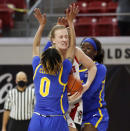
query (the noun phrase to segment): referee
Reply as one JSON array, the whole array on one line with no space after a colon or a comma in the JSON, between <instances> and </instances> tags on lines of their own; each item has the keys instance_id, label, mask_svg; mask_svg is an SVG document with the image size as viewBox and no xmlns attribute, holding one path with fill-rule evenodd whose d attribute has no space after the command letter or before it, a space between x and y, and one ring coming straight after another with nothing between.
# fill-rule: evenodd
<instances>
[{"instance_id":1,"label":"referee","mask_svg":"<svg viewBox=\"0 0 130 131\"><path fill-rule=\"evenodd\" d=\"M28 87L26 86L27 80L27 76L25 72L18 72L16 76L16 84L17 84L16 88L11 89L8 93L6 101L4 106L5 112L4 110L3 118L2 131L23 131L27 131L28 129L29 122L32 116L33 111L34 107L34 88ZM7 122L8 124L8 129L7 126ZM6 129L7 127L7 130Z\"/></svg>"}]
</instances>

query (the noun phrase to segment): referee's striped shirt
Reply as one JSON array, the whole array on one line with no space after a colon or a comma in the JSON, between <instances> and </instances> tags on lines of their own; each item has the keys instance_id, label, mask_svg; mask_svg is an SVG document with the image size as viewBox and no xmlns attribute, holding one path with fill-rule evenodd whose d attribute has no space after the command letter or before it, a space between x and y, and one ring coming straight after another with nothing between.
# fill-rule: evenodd
<instances>
[{"instance_id":1,"label":"referee's striped shirt","mask_svg":"<svg viewBox=\"0 0 130 131\"><path fill-rule=\"evenodd\" d=\"M34 108L34 99L35 101L34 94L34 88L30 87L28 87L22 92L20 91L16 88L11 89L8 93L6 101L4 105L4 109L7 110L11 111L10 112L10 116L12 119L19 120L29 120L32 116L32 115Z\"/></svg>"}]
</instances>

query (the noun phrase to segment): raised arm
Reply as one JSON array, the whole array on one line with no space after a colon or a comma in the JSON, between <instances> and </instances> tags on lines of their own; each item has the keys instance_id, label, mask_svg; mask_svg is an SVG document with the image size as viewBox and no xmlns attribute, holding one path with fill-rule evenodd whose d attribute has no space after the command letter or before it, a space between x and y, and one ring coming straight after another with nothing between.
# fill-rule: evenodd
<instances>
[{"instance_id":1,"label":"raised arm","mask_svg":"<svg viewBox=\"0 0 130 131\"><path fill-rule=\"evenodd\" d=\"M69 27L68 22L66 17L58 17L57 24L58 25L65 25L63 26L68 27L68 25ZM72 14L71 18L74 20L78 14L79 11L78 6L75 5L75 2L72 6L73 10L73 14Z\"/></svg>"},{"instance_id":2,"label":"raised arm","mask_svg":"<svg viewBox=\"0 0 130 131\"><path fill-rule=\"evenodd\" d=\"M70 44L66 54L66 58L70 58L73 59L74 57L75 52L76 40L75 32L74 27L73 20L75 16L76 15L77 15L79 10L78 9L78 5L77 7L74 3L72 6L71 4L69 9L66 9L66 18L68 22L69 28L69 32L68 30L70 38L70 43L69 41Z\"/></svg>"},{"instance_id":3,"label":"raised arm","mask_svg":"<svg viewBox=\"0 0 130 131\"><path fill-rule=\"evenodd\" d=\"M66 18L67 17L58 17L57 24L58 25L64 25L66 28L68 26L68 22Z\"/></svg>"},{"instance_id":4,"label":"raised arm","mask_svg":"<svg viewBox=\"0 0 130 131\"><path fill-rule=\"evenodd\" d=\"M39 23L40 24L38 29L35 35L33 43L33 55L32 53L33 57L35 56L39 56L40 54L40 44L42 35L46 22L46 14L41 14L40 9L36 8L34 10L34 15L37 20Z\"/></svg>"}]
</instances>

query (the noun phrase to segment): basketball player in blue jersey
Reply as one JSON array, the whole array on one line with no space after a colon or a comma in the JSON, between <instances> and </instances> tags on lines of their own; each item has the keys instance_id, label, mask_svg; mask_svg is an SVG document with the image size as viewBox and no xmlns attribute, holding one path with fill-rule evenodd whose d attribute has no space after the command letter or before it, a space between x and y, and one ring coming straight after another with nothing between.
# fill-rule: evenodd
<instances>
[{"instance_id":1,"label":"basketball player in blue jersey","mask_svg":"<svg viewBox=\"0 0 130 131\"><path fill-rule=\"evenodd\" d=\"M107 131L108 124L109 118L108 113L106 107L106 103L104 99L105 91L105 82L106 72L107 70L104 64L102 64L104 55L100 41L94 38L85 38L81 43L81 48L84 52L87 55L94 60L97 68L97 71L96 76L89 89L84 93L82 97L83 101L83 116L82 127L82 131ZM88 71L82 64L80 67L80 78L84 85L87 81L88 77Z\"/></svg>"},{"instance_id":2,"label":"basketball player in blue jersey","mask_svg":"<svg viewBox=\"0 0 130 131\"><path fill-rule=\"evenodd\" d=\"M72 18L71 17L72 11L73 11L71 7L69 7L71 8L66 10L66 17L68 21L71 35L69 48L68 49L66 53L66 57L62 62L62 58L58 50L52 47L53 48L48 48L46 51L41 54L41 57L39 57L40 52L39 50L40 46L40 42L42 35L43 30L46 23L46 15L44 14L42 15L39 9L36 8L34 11L34 15L40 24L40 25L36 33L33 44L33 59L32 63L34 75L33 78L35 87L36 103L33 115L31 120L30 123L28 131L69 131L65 115L68 109L68 104L67 91L66 86L69 74L71 70L74 56L75 40L75 36ZM61 40L63 44L66 44L65 40L68 39L68 34L67 30L64 26L60 26L60 31L59 28L55 31L55 35L58 33L58 34L62 34L62 37L58 39ZM81 95L82 94L78 93L77 94L75 98ZM54 37L55 40L55 36Z\"/></svg>"}]
</instances>

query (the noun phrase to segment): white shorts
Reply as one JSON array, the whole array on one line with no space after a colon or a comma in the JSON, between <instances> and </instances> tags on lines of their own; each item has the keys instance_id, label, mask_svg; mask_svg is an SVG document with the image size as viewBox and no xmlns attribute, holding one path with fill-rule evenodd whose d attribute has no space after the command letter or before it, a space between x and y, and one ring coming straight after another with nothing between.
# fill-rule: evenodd
<instances>
[{"instance_id":1,"label":"white shorts","mask_svg":"<svg viewBox=\"0 0 130 131\"><path fill-rule=\"evenodd\" d=\"M69 113L67 113L66 118L67 118L67 122L69 127L76 128L76 126L74 122L69 115Z\"/></svg>"},{"instance_id":2,"label":"white shorts","mask_svg":"<svg viewBox=\"0 0 130 131\"><path fill-rule=\"evenodd\" d=\"M68 126L75 128L76 128L75 124L74 123L81 125L82 121L83 111L83 104L81 99L79 102L80 103L77 103L72 106L73 105L69 106L72 108L69 108L69 111L66 116L67 118Z\"/></svg>"}]
</instances>

